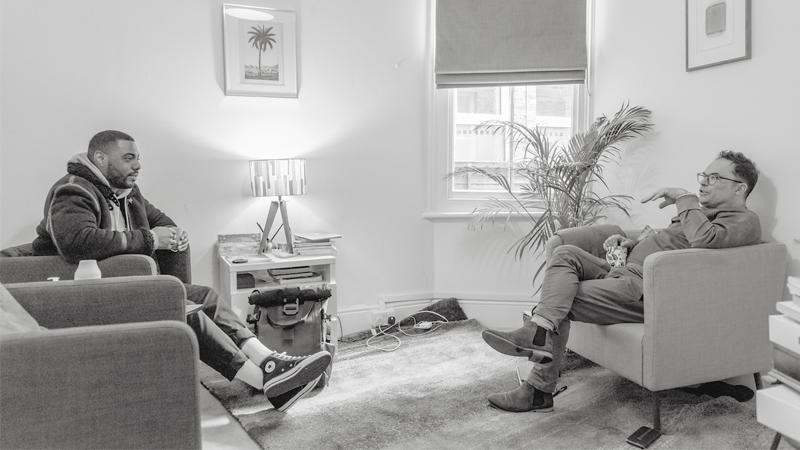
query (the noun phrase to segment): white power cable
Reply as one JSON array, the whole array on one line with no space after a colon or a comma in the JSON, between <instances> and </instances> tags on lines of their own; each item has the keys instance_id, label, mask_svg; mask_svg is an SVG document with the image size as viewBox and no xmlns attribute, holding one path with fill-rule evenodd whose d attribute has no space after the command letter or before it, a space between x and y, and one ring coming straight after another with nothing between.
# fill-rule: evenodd
<instances>
[{"instance_id":1,"label":"white power cable","mask_svg":"<svg viewBox=\"0 0 800 450\"><path fill-rule=\"evenodd\" d=\"M387 352L395 351L401 346L402 342L400 338L388 332L393 328L398 328L395 332L399 332L407 336L412 337L429 333L439 328L444 323L450 322L444 316L436 312L423 310L411 314L385 328L379 326L376 334L367 339L366 344L367 347ZM431 327L424 330L425 332L409 334L406 330L410 328L423 329L416 327L417 321L414 316L418 314L432 314L441 318L443 320L431 321ZM396 340L393 346L381 346L372 344L373 340L382 336ZM399 324L410 318L414 324L404 330Z\"/></svg>"}]
</instances>

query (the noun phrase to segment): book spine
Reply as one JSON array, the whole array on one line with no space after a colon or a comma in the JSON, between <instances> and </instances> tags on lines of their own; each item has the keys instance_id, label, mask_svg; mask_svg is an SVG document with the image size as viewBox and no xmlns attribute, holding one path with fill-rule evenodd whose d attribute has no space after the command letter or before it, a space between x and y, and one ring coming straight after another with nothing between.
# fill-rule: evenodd
<instances>
[{"instance_id":1,"label":"book spine","mask_svg":"<svg viewBox=\"0 0 800 450\"><path fill-rule=\"evenodd\" d=\"M278 279L278 283L282 285L291 284L302 284L322 281L322 277L318 275L316 276L296 278L284 279Z\"/></svg>"},{"instance_id":2,"label":"book spine","mask_svg":"<svg viewBox=\"0 0 800 450\"><path fill-rule=\"evenodd\" d=\"M298 273L304 273L310 271L310 266L301 266L297 267L284 268L274 269L268 269L269 274L274 276L278 275L282 275Z\"/></svg>"},{"instance_id":3,"label":"book spine","mask_svg":"<svg viewBox=\"0 0 800 450\"><path fill-rule=\"evenodd\" d=\"M784 386L775 386L757 391L756 408L758 422L780 433L785 436L795 440L800 439L800 429L797 425L800 414L800 394Z\"/></svg>"},{"instance_id":4,"label":"book spine","mask_svg":"<svg viewBox=\"0 0 800 450\"><path fill-rule=\"evenodd\" d=\"M278 279L286 279L303 278L312 277L317 275L317 273L309 271L307 272L296 273L290 274L278 275L274 275L273 278Z\"/></svg>"},{"instance_id":5,"label":"book spine","mask_svg":"<svg viewBox=\"0 0 800 450\"><path fill-rule=\"evenodd\" d=\"M796 354L800 354L800 323L797 322L783 315L771 315L769 318L769 337L772 342Z\"/></svg>"},{"instance_id":6,"label":"book spine","mask_svg":"<svg viewBox=\"0 0 800 450\"><path fill-rule=\"evenodd\" d=\"M800 386L800 355L797 354L785 348L778 344L773 344L773 358L774 370L778 371L784 375L793 378Z\"/></svg>"},{"instance_id":7,"label":"book spine","mask_svg":"<svg viewBox=\"0 0 800 450\"><path fill-rule=\"evenodd\" d=\"M338 249L332 245L327 247L321 248L296 248L295 252L300 255L338 255Z\"/></svg>"},{"instance_id":8,"label":"book spine","mask_svg":"<svg viewBox=\"0 0 800 450\"><path fill-rule=\"evenodd\" d=\"M799 323L800 323L800 306L790 301L776 302L776 309L781 313Z\"/></svg>"}]
</instances>

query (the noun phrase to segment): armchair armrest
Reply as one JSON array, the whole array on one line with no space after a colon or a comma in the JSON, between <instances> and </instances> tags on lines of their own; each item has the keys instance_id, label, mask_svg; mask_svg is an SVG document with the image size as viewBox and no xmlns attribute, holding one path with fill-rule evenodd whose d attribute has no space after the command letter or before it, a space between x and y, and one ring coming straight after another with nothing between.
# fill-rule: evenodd
<instances>
[{"instance_id":1,"label":"armchair armrest","mask_svg":"<svg viewBox=\"0 0 800 450\"><path fill-rule=\"evenodd\" d=\"M22 307L42 325L47 328L62 328L67 327L162 320L170 320L185 321L185 307L186 295L184 285L174 277L165 275L137 276L91 280L20 283L4 285Z\"/></svg>"},{"instance_id":2,"label":"armchair armrest","mask_svg":"<svg viewBox=\"0 0 800 450\"><path fill-rule=\"evenodd\" d=\"M154 256L158 267L161 274L174 276L186 284L191 284L191 258L190 247L188 247L183 252L173 252L169 250L156 250Z\"/></svg>"},{"instance_id":3,"label":"armchair armrest","mask_svg":"<svg viewBox=\"0 0 800 450\"><path fill-rule=\"evenodd\" d=\"M188 325L172 321L72 328L6 335L0 338L0 405L0 448L200 448L200 417L198 399L197 367L198 349L195 337Z\"/></svg>"},{"instance_id":4,"label":"armchair armrest","mask_svg":"<svg viewBox=\"0 0 800 450\"><path fill-rule=\"evenodd\" d=\"M567 228L559 230L545 243L545 256L547 260L555 248L561 245L574 245L596 256L601 257L605 257L605 250L602 246L606 239L614 234L626 234L621 228L615 225L605 224Z\"/></svg>"},{"instance_id":5,"label":"armchair armrest","mask_svg":"<svg viewBox=\"0 0 800 450\"><path fill-rule=\"evenodd\" d=\"M33 256L0 258L0 283L14 283L36 281L43 281L50 277L58 277L62 280L72 280L78 265L66 262L61 256ZM137 254L128 255L118 255L98 261L98 265L104 278L124 276L143 275L158 275L158 269L154 260L148 256Z\"/></svg>"},{"instance_id":6,"label":"armchair armrest","mask_svg":"<svg viewBox=\"0 0 800 450\"><path fill-rule=\"evenodd\" d=\"M751 246L723 249L687 249L658 252L647 257L644 262L644 344L643 379L645 387L652 390L660 390L765 370L771 363L768 334L768 316L783 297L787 256L785 245L777 243L765 243ZM701 372L684 369L688 367L704 367Z\"/></svg>"}]
</instances>

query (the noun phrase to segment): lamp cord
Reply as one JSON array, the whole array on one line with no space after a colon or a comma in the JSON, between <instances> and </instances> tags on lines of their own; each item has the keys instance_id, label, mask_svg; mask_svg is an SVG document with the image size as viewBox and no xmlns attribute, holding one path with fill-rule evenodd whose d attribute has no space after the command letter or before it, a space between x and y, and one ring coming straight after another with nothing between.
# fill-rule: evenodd
<instances>
[{"instance_id":1,"label":"lamp cord","mask_svg":"<svg viewBox=\"0 0 800 450\"><path fill-rule=\"evenodd\" d=\"M269 240L272 241L273 241L275 237L281 229L283 226L282 222L281 224L276 231ZM259 222L256 222L263 235L265 232L263 228L260 224Z\"/></svg>"},{"instance_id":2,"label":"lamp cord","mask_svg":"<svg viewBox=\"0 0 800 450\"><path fill-rule=\"evenodd\" d=\"M276 236L283 226L283 223L281 223L281 224L276 231L272 236L270 239L270 241L274 241L275 236Z\"/></svg>"}]
</instances>

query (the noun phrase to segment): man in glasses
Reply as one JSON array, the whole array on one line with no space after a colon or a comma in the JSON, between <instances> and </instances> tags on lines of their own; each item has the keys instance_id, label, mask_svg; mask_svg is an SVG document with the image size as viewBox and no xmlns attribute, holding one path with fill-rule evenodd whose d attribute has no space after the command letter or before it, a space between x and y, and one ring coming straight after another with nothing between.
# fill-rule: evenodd
<instances>
[{"instance_id":1,"label":"man in glasses","mask_svg":"<svg viewBox=\"0 0 800 450\"><path fill-rule=\"evenodd\" d=\"M491 406L508 411L517 412L533 411L548 412L553 410L553 396L569 333L570 320L599 324L644 322L642 296L643 292L642 269L645 258L654 252L686 248L724 248L756 244L762 239L758 216L746 208L746 200L757 182L758 172L754 163L740 152L723 151L697 177L700 187L696 194L681 188L663 188L642 199L642 203L661 199L660 208L675 205L677 213L666 228L636 241L617 234L610 237L603 243L606 248L621 246L630 250L625 265L613 267L605 260L572 245L561 245L553 251L545 271L539 302L521 328L510 332L485 330L482 337L492 348L503 354L528 357L534 364L526 380L514 390L488 396Z\"/></svg>"}]
</instances>

